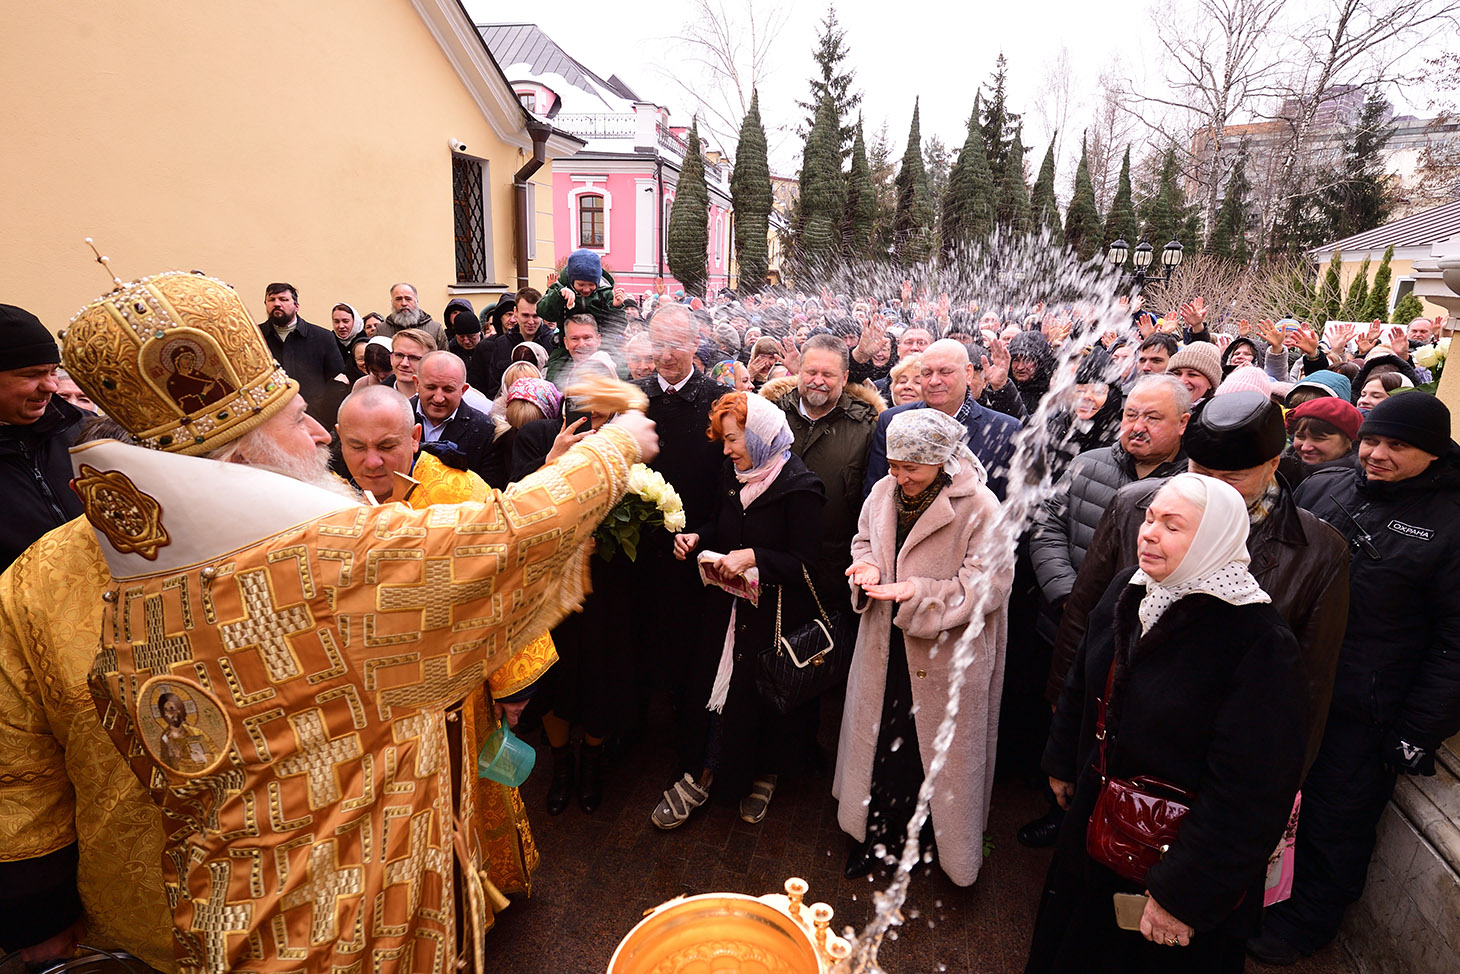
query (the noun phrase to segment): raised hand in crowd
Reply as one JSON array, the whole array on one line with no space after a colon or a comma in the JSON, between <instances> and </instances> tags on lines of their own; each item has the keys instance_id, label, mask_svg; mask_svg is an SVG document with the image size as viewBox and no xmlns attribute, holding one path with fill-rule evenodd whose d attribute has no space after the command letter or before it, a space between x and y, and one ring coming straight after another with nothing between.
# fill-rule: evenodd
<instances>
[{"instance_id":1,"label":"raised hand in crowd","mask_svg":"<svg viewBox=\"0 0 1460 974\"><path fill-rule=\"evenodd\" d=\"M1385 342L1395 356L1406 362L1409 360L1409 345L1406 327L1400 325L1393 325L1387 330Z\"/></svg>"},{"instance_id":2,"label":"raised hand in crowd","mask_svg":"<svg viewBox=\"0 0 1460 974\"><path fill-rule=\"evenodd\" d=\"M1318 356L1319 337L1316 331L1304 322L1295 330L1289 333L1293 346L1299 350L1308 358L1314 358Z\"/></svg>"},{"instance_id":3,"label":"raised hand in crowd","mask_svg":"<svg viewBox=\"0 0 1460 974\"><path fill-rule=\"evenodd\" d=\"M1252 325L1250 321L1244 318L1239 320L1237 324L1237 337L1249 337L1252 331Z\"/></svg>"},{"instance_id":4,"label":"raised hand in crowd","mask_svg":"<svg viewBox=\"0 0 1460 974\"><path fill-rule=\"evenodd\" d=\"M1258 336L1268 343L1272 351L1279 351L1285 347L1287 340L1285 332L1279 328L1272 319L1261 319L1257 324L1255 329Z\"/></svg>"},{"instance_id":5,"label":"raised hand in crowd","mask_svg":"<svg viewBox=\"0 0 1460 974\"><path fill-rule=\"evenodd\" d=\"M1192 301L1182 304L1179 311L1182 320L1188 329L1193 332L1200 332L1204 330L1207 311L1203 298L1199 296Z\"/></svg>"},{"instance_id":6,"label":"raised hand in crowd","mask_svg":"<svg viewBox=\"0 0 1460 974\"><path fill-rule=\"evenodd\" d=\"M989 386L996 391L1002 389L1008 381L1011 362L1011 357L1006 343L996 337L989 345L989 354L981 357L982 371Z\"/></svg>"},{"instance_id":7,"label":"raised hand in crowd","mask_svg":"<svg viewBox=\"0 0 1460 974\"><path fill-rule=\"evenodd\" d=\"M913 285L911 279L904 279L901 286L901 298L902 306L906 308L910 306L913 289Z\"/></svg>"},{"instance_id":8,"label":"raised hand in crowd","mask_svg":"<svg viewBox=\"0 0 1460 974\"><path fill-rule=\"evenodd\" d=\"M1346 348L1350 341L1354 340L1357 333L1357 325L1350 323L1330 323L1324 327L1323 337L1327 341L1330 351L1330 357L1336 362L1341 362Z\"/></svg>"},{"instance_id":9,"label":"raised hand in crowd","mask_svg":"<svg viewBox=\"0 0 1460 974\"><path fill-rule=\"evenodd\" d=\"M795 374L799 373L801 355L793 337L788 335L780 340L782 352L781 363L790 373Z\"/></svg>"},{"instance_id":10,"label":"raised hand in crowd","mask_svg":"<svg viewBox=\"0 0 1460 974\"><path fill-rule=\"evenodd\" d=\"M878 349L886 338L887 321L881 314L875 314L863 325L857 345L853 348L852 356L858 363L865 363L873 359Z\"/></svg>"},{"instance_id":11,"label":"raised hand in crowd","mask_svg":"<svg viewBox=\"0 0 1460 974\"><path fill-rule=\"evenodd\" d=\"M1361 356L1365 356L1380 339L1383 323L1381 319L1375 319L1366 331L1356 333L1354 337L1357 352Z\"/></svg>"},{"instance_id":12,"label":"raised hand in crowd","mask_svg":"<svg viewBox=\"0 0 1460 974\"><path fill-rule=\"evenodd\" d=\"M1225 352L1235 339L1236 336L1224 333L1214 334L1214 343L1220 353Z\"/></svg>"},{"instance_id":13,"label":"raised hand in crowd","mask_svg":"<svg viewBox=\"0 0 1460 974\"><path fill-rule=\"evenodd\" d=\"M1041 331L1052 346L1058 346L1068 337L1072 329L1072 323L1067 320L1061 320L1053 318L1048 318L1041 324Z\"/></svg>"},{"instance_id":14,"label":"raised hand in crowd","mask_svg":"<svg viewBox=\"0 0 1460 974\"><path fill-rule=\"evenodd\" d=\"M550 463L567 452L567 450L592 432L591 429L577 432L579 428L587 421L587 417L581 417L570 426L567 425L567 417L565 413L562 427L556 437L543 463Z\"/></svg>"},{"instance_id":15,"label":"raised hand in crowd","mask_svg":"<svg viewBox=\"0 0 1460 974\"><path fill-rule=\"evenodd\" d=\"M616 286L613 291L612 303L613 307L621 307L626 297L625 288Z\"/></svg>"}]
</instances>

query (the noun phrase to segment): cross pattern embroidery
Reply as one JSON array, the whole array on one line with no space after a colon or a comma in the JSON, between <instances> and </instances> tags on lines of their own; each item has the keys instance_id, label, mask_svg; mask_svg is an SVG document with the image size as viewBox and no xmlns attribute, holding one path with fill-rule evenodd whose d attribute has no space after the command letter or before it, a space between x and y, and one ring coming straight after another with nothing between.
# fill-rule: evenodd
<instances>
[{"instance_id":1,"label":"cross pattern embroidery","mask_svg":"<svg viewBox=\"0 0 1460 974\"><path fill-rule=\"evenodd\" d=\"M358 865L341 868L339 864L338 845L334 838L313 845L310 854L308 882L286 894L282 899L283 910L289 910L306 903L312 904L311 943L317 945L339 939L339 898L361 893L363 889L363 867Z\"/></svg>"},{"instance_id":2,"label":"cross pattern embroidery","mask_svg":"<svg viewBox=\"0 0 1460 974\"><path fill-rule=\"evenodd\" d=\"M315 623L306 606L300 605L281 610L275 607L271 594L266 569L244 572L236 577L243 603L244 619L220 626L220 635L225 649L231 653L250 647L257 647L272 682L281 682L301 674L300 668L288 641L290 635L311 629Z\"/></svg>"},{"instance_id":3,"label":"cross pattern embroidery","mask_svg":"<svg viewBox=\"0 0 1460 974\"><path fill-rule=\"evenodd\" d=\"M276 772L281 778L307 774L310 807L315 810L340 800L341 792L336 766L361 757L362 751L358 734L353 732L331 740L321 710L316 708L288 718L299 743L300 752L276 763Z\"/></svg>"},{"instance_id":4,"label":"cross pattern embroidery","mask_svg":"<svg viewBox=\"0 0 1460 974\"><path fill-rule=\"evenodd\" d=\"M464 697L485 680L480 662L467 666L453 676L449 671L450 663L447 657L431 657L424 662L421 682L382 690L379 694L379 710L382 720L390 719L394 707L412 707L456 701Z\"/></svg>"},{"instance_id":5,"label":"cross pattern embroidery","mask_svg":"<svg viewBox=\"0 0 1460 974\"><path fill-rule=\"evenodd\" d=\"M417 913L422 895L422 874L426 871L434 872L443 878L447 876L449 866L447 850L433 847L429 843L431 812L425 812L415 816L411 821L410 832L410 851L406 857L386 864L385 877L387 886L403 883L409 884L409 902L407 916L414 917Z\"/></svg>"},{"instance_id":6,"label":"cross pattern embroidery","mask_svg":"<svg viewBox=\"0 0 1460 974\"><path fill-rule=\"evenodd\" d=\"M165 636L163 603L161 595L146 596L143 607L146 643L133 646L134 665L137 671L169 672L173 664L187 661L191 656L188 640L185 636Z\"/></svg>"},{"instance_id":7,"label":"cross pattern embroidery","mask_svg":"<svg viewBox=\"0 0 1460 974\"><path fill-rule=\"evenodd\" d=\"M230 968L227 957L227 939L229 934L243 934L249 931L253 916L253 904L227 904L227 897L230 868L226 862L208 862L206 866L211 875L210 894L208 901L194 901L192 931L202 935L209 970L226 970Z\"/></svg>"},{"instance_id":8,"label":"cross pattern embroidery","mask_svg":"<svg viewBox=\"0 0 1460 974\"><path fill-rule=\"evenodd\" d=\"M408 586L382 585L379 590L379 606L382 611L419 610L422 614L422 630L444 628L451 624L452 610L455 605L491 595L493 591L493 576L462 582L456 582L452 558L432 558L425 561L422 583Z\"/></svg>"}]
</instances>

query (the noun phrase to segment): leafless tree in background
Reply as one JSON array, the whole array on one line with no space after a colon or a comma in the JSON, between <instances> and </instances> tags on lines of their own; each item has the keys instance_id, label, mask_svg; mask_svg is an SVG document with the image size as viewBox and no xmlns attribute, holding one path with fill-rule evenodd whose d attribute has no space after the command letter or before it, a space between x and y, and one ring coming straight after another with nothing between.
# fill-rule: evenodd
<instances>
[{"instance_id":1,"label":"leafless tree in background","mask_svg":"<svg viewBox=\"0 0 1460 974\"><path fill-rule=\"evenodd\" d=\"M713 132L725 149L732 151L738 140L739 128L750 106L753 89L765 87L769 72L771 50L786 22L786 12L778 3L732 0L728 7L724 0L692 0L686 12L684 23L674 40L683 46L684 60L700 69L692 74L663 72L695 107L703 126ZM767 138L773 137L768 125Z\"/></svg>"},{"instance_id":2,"label":"leafless tree in background","mask_svg":"<svg viewBox=\"0 0 1460 974\"><path fill-rule=\"evenodd\" d=\"M1047 137L1056 140L1057 178L1064 191L1059 194L1062 199L1068 200L1071 194L1078 157L1078 146L1068 129L1070 115L1079 108L1074 71L1068 48L1063 45L1045 62L1039 98L1035 103L1032 114ZM1035 151L1030 154L1042 157L1042 153Z\"/></svg>"},{"instance_id":3,"label":"leafless tree in background","mask_svg":"<svg viewBox=\"0 0 1460 974\"><path fill-rule=\"evenodd\" d=\"M1087 158L1099 211L1104 217L1116 192L1119 174L1125 150L1134 140L1141 126L1132 112L1127 109L1121 81L1122 69L1117 60L1101 71L1093 101L1093 109L1087 129Z\"/></svg>"},{"instance_id":4,"label":"leafless tree in background","mask_svg":"<svg viewBox=\"0 0 1460 974\"><path fill-rule=\"evenodd\" d=\"M1286 202L1312 188L1304 185L1303 165L1316 119L1328 93L1340 85L1372 86L1393 84L1405 80L1401 65L1416 43L1431 35L1452 36L1460 26L1460 0L1327 0L1293 31L1295 49L1288 63L1295 71L1278 91L1286 108L1281 117L1291 132L1274 178L1277 191L1264 213L1263 238L1268 237Z\"/></svg>"},{"instance_id":5,"label":"leafless tree in background","mask_svg":"<svg viewBox=\"0 0 1460 974\"><path fill-rule=\"evenodd\" d=\"M1241 118L1249 117L1260 100L1272 96L1275 74L1282 62L1281 41L1274 27L1288 0L1189 0L1179 6L1170 0L1153 14L1168 90L1157 94L1129 92L1139 105L1154 105L1190 113L1191 143L1180 137L1184 133L1169 131L1160 133L1187 153L1186 168L1200 193L1204 226L1214 224L1219 195L1231 169L1230 153L1223 151L1230 139L1225 129Z\"/></svg>"}]
</instances>

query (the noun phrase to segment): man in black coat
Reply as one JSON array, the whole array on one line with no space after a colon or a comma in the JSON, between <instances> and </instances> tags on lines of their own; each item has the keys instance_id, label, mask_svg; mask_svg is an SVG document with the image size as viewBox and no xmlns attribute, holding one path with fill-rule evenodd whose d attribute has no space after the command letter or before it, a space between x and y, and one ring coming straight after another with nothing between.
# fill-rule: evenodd
<instances>
[{"instance_id":1,"label":"man in black coat","mask_svg":"<svg viewBox=\"0 0 1460 974\"><path fill-rule=\"evenodd\" d=\"M536 306L542 295L535 289L527 286L516 293L515 326L484 341L482 347L489 347L486 386L479 390L492 399L499 393L502 375L510 364L513 349L523 342L533 342L550 355L556 344L556 339L551 325L545 322L538 316Z\"/></svg>"},{"instance_id":2,"label":"man in black coat","mask_svg":"<svg viewBox=\"0 0 1460 974\"><path fill-rule=\"evenodd\" d=\"M1328 522L1348 540L1351 555L1349 612L1323 742L1304 783L1292 898L1266 911L1262 935L1249 943L1250 952L1269 963L1289 963L1326 945L1336 936L1346 906L1361 897L1376 839L1376 826L1400 774L1433 775L1435 749L1460 729L1460 602L1452 583L1460 574L1460 449L1450 437L1450 412L1440 400L1419 391L1392 396L1372 409L1360 430L1359 469L1332 467L1313 474L1297 489L1297 502Z\"/></svg>"},{"instance_id":3,"label":"man in black coat","mask_svg":"<svg viewBox=\"0 0 1460 974\"><path fill-rule=\"evenodd\" d=\"M670 303L652 315L648 328L657 372L635 383L650 399L646 415L655 422L662 450L651 465L675 488L683 502L688 526L704 523L713 517L717 507L723 458L721 445L707 436L710 406L728 390L692 367L698 336L688 307ZM682 679L686 640L692 636L695 627L684 620L698 620L704 593L695 564L674 560L668 535L660 531L639 552L650 552L647 561L641 554L657 605L675 606L674 613L646 613L647 620L660 620L661 628L646 640L653 648L645 662L651 684L677 692Z\"/></svg>"},{"instance_id":4,"label":"man in black coat","mask_svg":"<svg viewBox=\"0 0 1460 974\"><path fill-rule=\"evenodd\" d=\"M265 303L268 318L259 327L274 359L299 384L309 415L327 429L332 428L339 405L350 390L345 378L345 366L332 331L308 322L298 315L298 293L292 284L278 282L267 285Z\"/></svg>"},{"instance_id":5,"label":"man in black coat","mask_svg":"<svg viewBox=\"0 0 1460 974\"><path fill-rule=\"evenodd\" d=\"M55 395L60 354L53 336L33 314L12 305L0 305L0 497L4 498L5 516L0 518L0 570L8 567L36 538L82 514L80 502L69 486L73 473L68 453L86 414Z\"/></svg>"},{"instance_id":6,"label":"man in black coat","mask_svg":"<svg viewBox=\"0 0 1460 974\"><path fill-rule=\"evenodd\" d=\"M460 358L448 351L436 351L424 356L417 370L417 395L410 400L422 430L422 446L450 466L475 472L492 487L504 490L507 486L507 463L494 446L495 427L490 418L463 401L467 386L464 366Z\"/></svg>"}]
</instances>

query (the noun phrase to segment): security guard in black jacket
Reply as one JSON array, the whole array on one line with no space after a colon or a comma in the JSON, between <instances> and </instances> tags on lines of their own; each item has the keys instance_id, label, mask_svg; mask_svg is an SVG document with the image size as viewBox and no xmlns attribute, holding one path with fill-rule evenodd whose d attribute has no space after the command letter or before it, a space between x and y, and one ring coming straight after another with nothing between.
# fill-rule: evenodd
<instances>
[{"instance_id":1,"label":"security guard in black jacket","mask_svg":"<svg viewBox=\"0 0 1460 974\"><path fill-rule=\"evenodd\" d=\"M1348 539L1350 550L1350 606L1323 743L1303 786L1292 898L1266 911L1261 935L1248 943L1250 952L1269 963L1289 963L1326 945L1336 936L1345 906L1360 898L1376 840L1376 826L1399 774L1433 775L1436 748L1460 729L1460 599L1452 585L1460 575L1460 448L1452 441L1449 409L1435 397L1419 391L1395 395L1373 408L1360 430L1359 469L1331 468L1312 475L1297 491L1298 503L1329 523Z\"/></svg>"}]
</instances>

